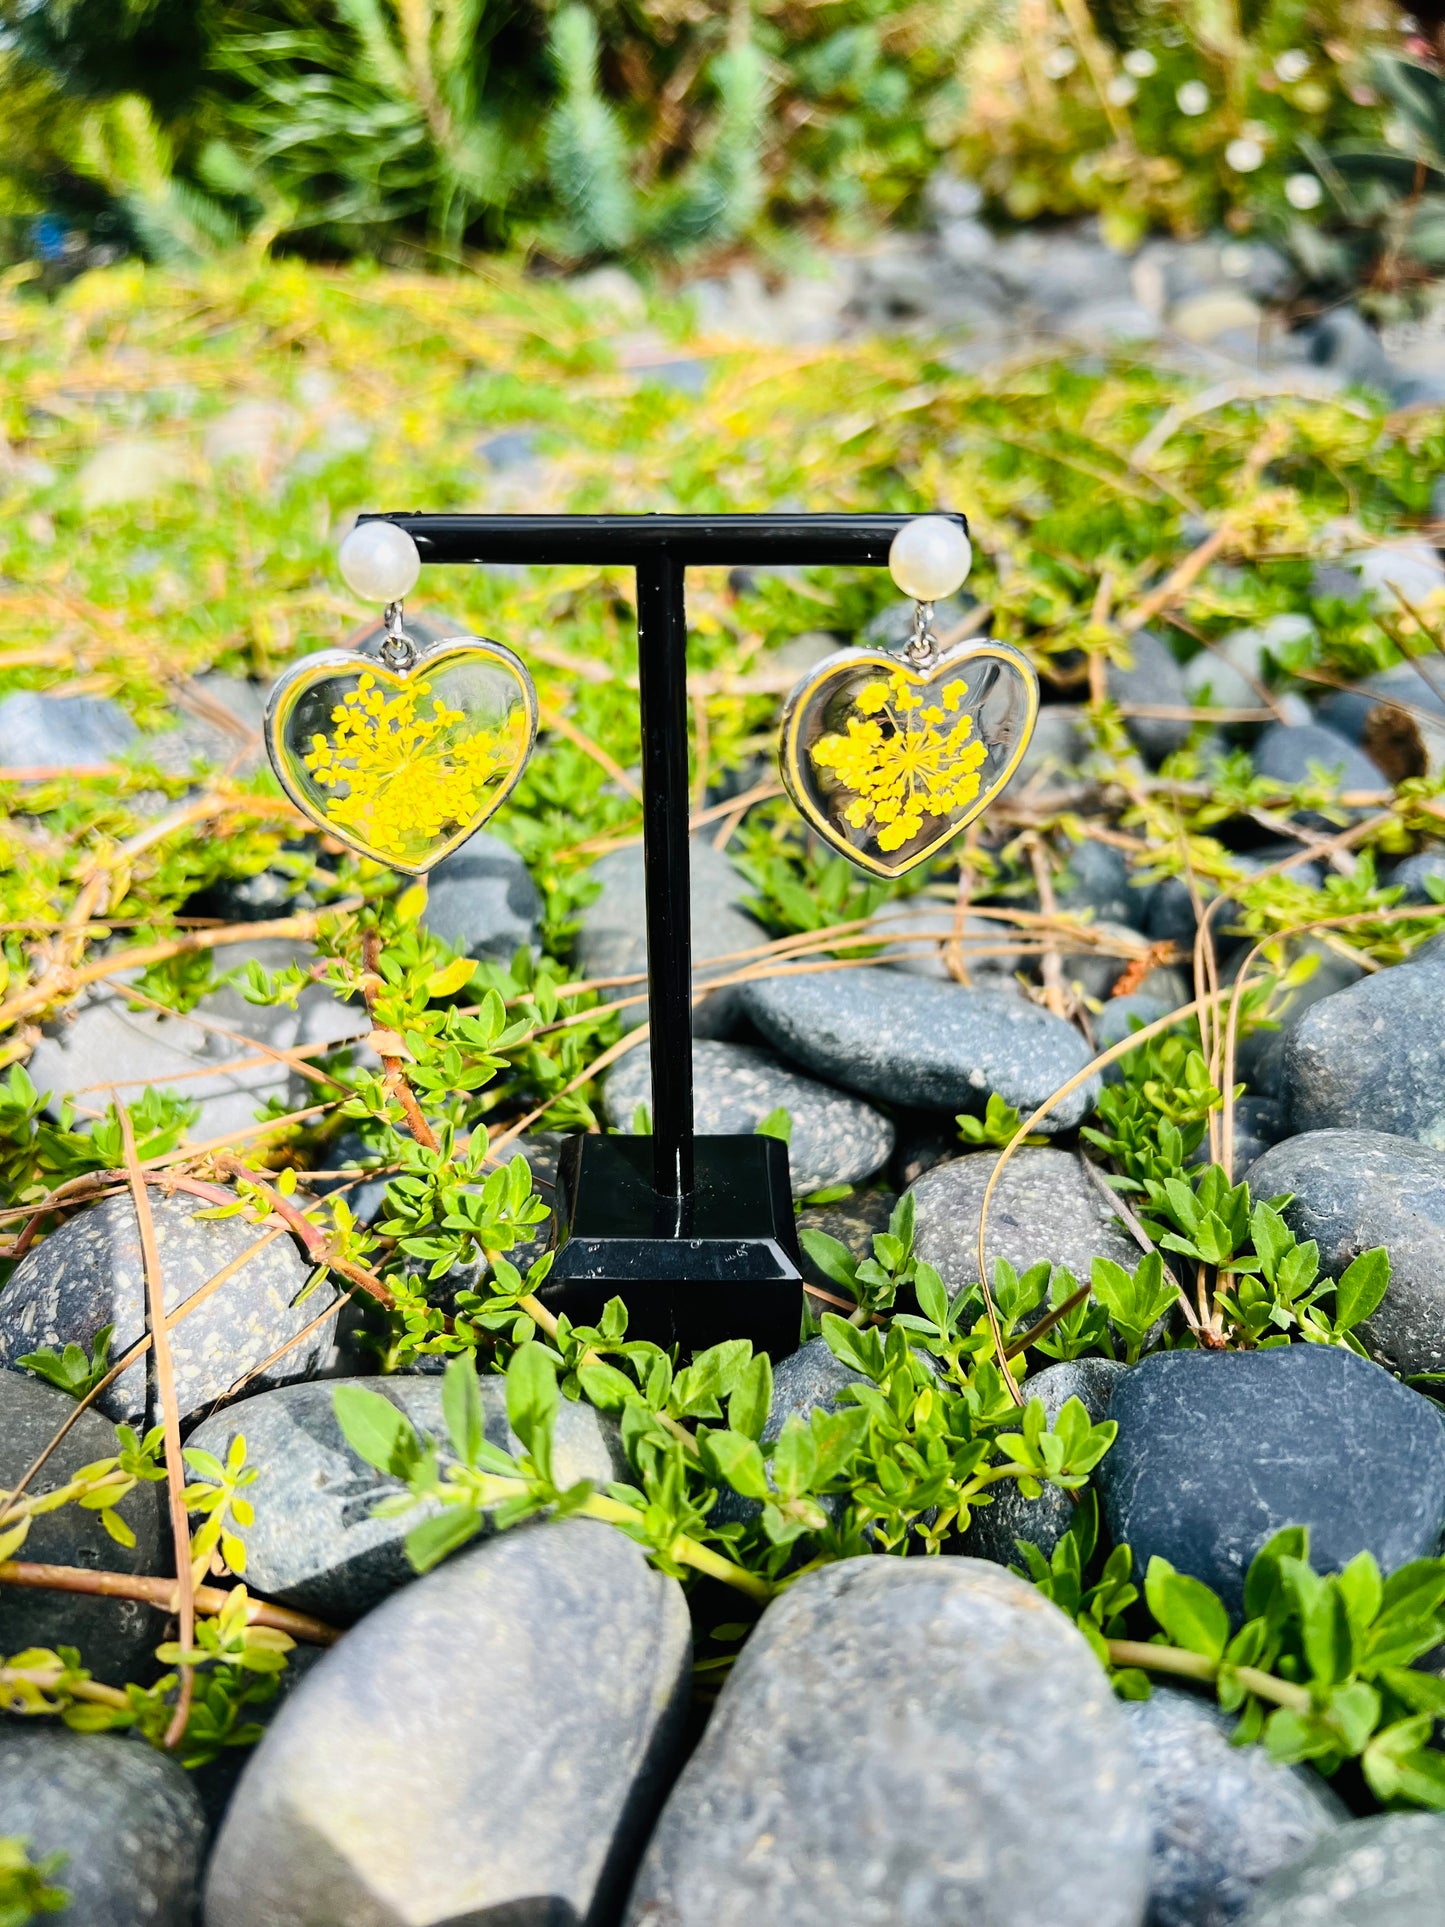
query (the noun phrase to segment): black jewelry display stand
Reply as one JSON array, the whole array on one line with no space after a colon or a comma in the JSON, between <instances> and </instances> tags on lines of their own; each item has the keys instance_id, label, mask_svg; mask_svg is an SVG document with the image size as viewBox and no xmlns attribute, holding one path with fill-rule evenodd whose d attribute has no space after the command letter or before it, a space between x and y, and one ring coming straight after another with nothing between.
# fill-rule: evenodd
<instances>
[{"instance_id":1,"label":"black jewelry display stand","mask_svg":"<svg viewBox=\"0 0 1445 1927\"><path fill-rule=\"evenodd\" d=\"M785 1144L767 1136L695 1136L693 1115L688 738L684 572L689 566L886 565L892 540L911 516L859 514L675 515L490 515L398 513L379 516L409 530L425 563L629 566L636 572L652 1109L652 1136L582 1135L564 1145L558 1184L559 1249L541 1300L576 1323L594 1324L608 1298L622 1295L629 1308L629 1335L691 1352L730 1337L744 1337L778 1357L796 1349L803 1287Z\"/></svg>"}]
</instances>

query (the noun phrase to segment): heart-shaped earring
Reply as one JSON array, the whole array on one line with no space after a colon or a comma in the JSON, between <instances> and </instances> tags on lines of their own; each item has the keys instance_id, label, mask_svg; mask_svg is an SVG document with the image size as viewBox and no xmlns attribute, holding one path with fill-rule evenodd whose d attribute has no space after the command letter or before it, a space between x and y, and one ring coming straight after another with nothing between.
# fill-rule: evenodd
<instances>
[{"instance_id":1,"label":"heart-shaped earring","mask_svg":"<svg viewBox=\"0 0 1445 1927\"><path fill-rule=\"evenodd\" d=\"M900 652L848 649L827 657L793 690L784 708L780 753L782 779L795 805L822 838L860 867L882 877L897 878L931 857L997 798L1019 767L1039 709L1037 678L1025 657L1006 645L984 641L941 650L932 629L933 602L958 590L971 566L971 547L962 526L947 516L929 516L905 524L890 546L889 568L900 589L915 600L914 635Z\"/></svg>"},{"instance_id":2,"label":"heart-shaped earring","mask_svg":"<svg viewBox=\"0 0 1445 1927\"><path fill-rule=\"evenodd\" d=\"M409 532L390 522L360 523L341 546L339 561L347 583L360 596L385 602L385 633L377 655L335 649L306 657L276 681L267 705L266 740L273 767L286 794L318 826L358 852L408 874L421 875L468 839L496 810L514 786L531 752L537 728L537 696L527 669L511 651L489 639L463 636L419 647L404 633L403 600L419 576L420 555Z\"/></svg>"}]
</instances>

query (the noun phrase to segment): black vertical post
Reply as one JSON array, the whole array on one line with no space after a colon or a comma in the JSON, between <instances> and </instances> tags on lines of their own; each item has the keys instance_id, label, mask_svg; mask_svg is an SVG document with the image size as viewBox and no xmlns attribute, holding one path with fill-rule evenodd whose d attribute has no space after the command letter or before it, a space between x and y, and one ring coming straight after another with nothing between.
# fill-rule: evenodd
<instances>
[{"instance_id":1,"label":"black vertical post","mask_svg":"<svg viewBox=\"0 0 1445 1927\"><path fill-rule=\"evenodd\" d=\"M694 1181L689 822L687 752L686 637L683 563L665 552L638 564L636 571L647 942L648 956L654 1188L660 1196L681 1202L692 1194Z\"/></svg>"}]
</instances>

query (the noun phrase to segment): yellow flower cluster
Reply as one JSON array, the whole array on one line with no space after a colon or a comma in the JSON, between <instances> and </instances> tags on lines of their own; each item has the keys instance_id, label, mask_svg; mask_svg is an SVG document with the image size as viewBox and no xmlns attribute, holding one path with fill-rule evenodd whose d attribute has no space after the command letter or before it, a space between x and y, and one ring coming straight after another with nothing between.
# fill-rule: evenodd
<instances>
[{"instance_id":1,"label":"yellow flower cluster","mask_svg":"<svg viewBox=\"0 0 1445 1927\"><path fill-rule=\"evenodd\" d=\"M875 836L881 851L897 851L919 834L928 818L944 822L977 798L988 747L973 737L973 716L957 713L969 689L961 677L947 682L939 693L942 703L926 701L927 692L902 669L861 687L843 733L825 734L810 750L814 766L830 773L855 797L843 813L848 824Z\"/></svg>"},{"instance_id":2,"label":"yellow flower cluster","mask_svg":"<svg viewBox=\"0 0 1445 1927\"><path fill-rule=\"evenodd\" d=\"M524 748L525 715L518 708L498 731L469 727L466 715L435 696L425 714L420 701L433 693L428 682L407 683L389 696L367 672L332 713L333 736L314 734L303 764L317 786L332 793L325 806L328 821L376 851L403 860L418 857L484 813L491 792L509 776Z\"/></svg>"}]
</instances>

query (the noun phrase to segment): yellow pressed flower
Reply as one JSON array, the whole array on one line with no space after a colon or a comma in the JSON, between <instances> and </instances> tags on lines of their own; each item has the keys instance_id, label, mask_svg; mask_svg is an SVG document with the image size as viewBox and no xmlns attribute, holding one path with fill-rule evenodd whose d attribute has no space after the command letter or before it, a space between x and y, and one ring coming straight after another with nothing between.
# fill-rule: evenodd
<instances>
[{"instance_id":1,"label":"yellow pressed flower","mask_svg":"<svg viewBox=\"0 0 1445 1927\"><path fill-rule=\"evenodd\" d=\"M332 736L316 733L302 762L318 787L331 793L325 805L327 819L376 851L403 860L422 854L483 814L490 796L511 772L523 750L527 718L519 708L495 731L472 726L463 711L448 707L426 681L404 684L393 694L386 693L371 674L364 673L332 713Z\"/></svg>"},{"instance_id":2,"label":"yellow pressed flower","mask_svg":"<svg viewBox=\"0 0 1445 1927\"><path fill-rule=\"evenodd\" d=\"M874 835L881 851L896 851L920 834L927 822L943 825L978 797L988 747L973 736L973 717L965 712L947 727L947 714L956 714L967 693L967 683L956 676L941 689L943 708L925 704L917 685L901 670L859 689L843 731L825 734L809 752L815 766L835 777L840 787L853 795L841 814L851 827Z\"/></svg>"}]
</instances>

